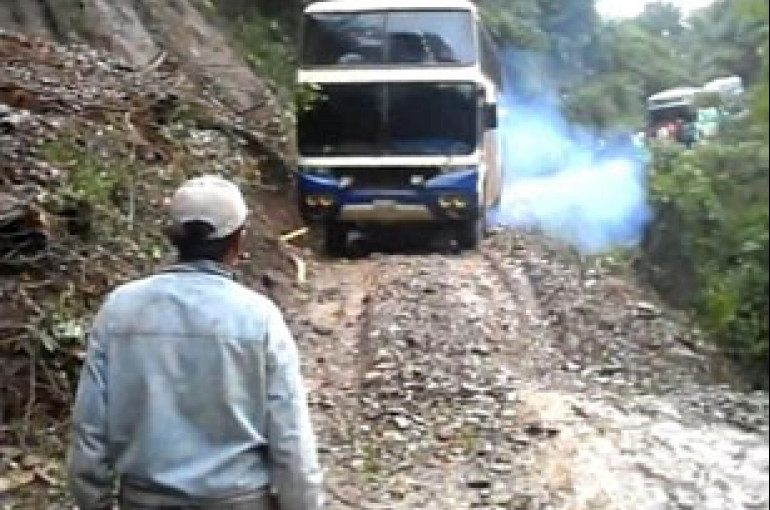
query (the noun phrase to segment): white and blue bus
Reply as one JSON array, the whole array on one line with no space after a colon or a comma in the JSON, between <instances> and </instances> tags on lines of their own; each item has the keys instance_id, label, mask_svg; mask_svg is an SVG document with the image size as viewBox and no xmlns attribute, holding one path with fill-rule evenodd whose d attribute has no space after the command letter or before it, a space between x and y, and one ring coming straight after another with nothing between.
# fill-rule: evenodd
<instances>
[{"instance_id":1,"label":"white and blue bus","mask_svg":"<svg viewBox=\"0 0 770 510\"><path fill-rule=\"evenodd\" d=\"M300 207L306 221L324 228L327 248L334 253L342 250L351 228L378 225L421 224L453 229L461 248L474 249L483 235L486 213L500 201L502 175L497 119L502 74L494 43L481 22L476 6L468 0L335 0L312 3L304 12L299 85L313 88L315 99L298 117L299 189Z\"/></svg>"}]
</instances>

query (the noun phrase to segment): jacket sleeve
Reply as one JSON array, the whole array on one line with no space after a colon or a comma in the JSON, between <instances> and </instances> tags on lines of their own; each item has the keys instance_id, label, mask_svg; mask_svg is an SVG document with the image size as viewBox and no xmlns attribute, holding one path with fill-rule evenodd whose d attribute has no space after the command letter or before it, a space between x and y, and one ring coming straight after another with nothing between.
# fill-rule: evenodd
<instances>
[{"instance_id":1,"label":"jacket sleeve","mask_svg":"<svg viewBox=\"0 0 770 510\"><path fill-rule=\"evenodd\" d=\"M272 485L276 492L281 510L319 510L322 506L322 476L317 457L316 442L310 419L306 395L300 372L299 356L296 345L280 313L276 310L270 319L267 343L267 433Z\"/></svg>"},{"instance_id":2,"label":"jacket sleeve","mask_svg":"<svg viewBox=\"0 0 770 510\"><path fill-rule=\"evenodd\" d=\"M82 370L74 410L72 436L67 462L67 468L71 490L81 510L99 510L111 508L111 500L114 481L114 475L108 454L107 421L107 360L103 319L103 313L95 321L89 342L88 352L85 364Z\"/></svg>"}]
</instances>

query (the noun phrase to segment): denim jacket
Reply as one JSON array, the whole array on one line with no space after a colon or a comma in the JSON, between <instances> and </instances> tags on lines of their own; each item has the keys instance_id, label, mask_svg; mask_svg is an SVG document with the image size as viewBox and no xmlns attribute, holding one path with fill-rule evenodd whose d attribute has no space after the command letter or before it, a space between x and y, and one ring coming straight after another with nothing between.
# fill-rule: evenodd
<instances>
[{"instance_id":1,"label":"denim jacket","mask_svg":"<svg viewBox=\"0 0 770 510\"><path fill-rule=\"evenodd\" d=\"M73 493L82 510L110 508L115 481L152 488L188 499L201 498L209 501L267 489L274 491L281 510L315 510L321 507L321 478L296 345L278 309L267 299L236 283L216 264L203 262L176 266L157 275L125 285L111 294L95 319L75 405L68 469Z\"/></svg>"}]
</instances>

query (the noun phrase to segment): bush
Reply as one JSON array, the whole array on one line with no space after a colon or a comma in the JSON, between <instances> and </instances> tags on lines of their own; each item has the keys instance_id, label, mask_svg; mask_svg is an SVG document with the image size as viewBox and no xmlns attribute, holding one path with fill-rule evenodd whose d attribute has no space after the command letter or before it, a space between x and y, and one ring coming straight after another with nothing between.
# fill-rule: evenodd
<instances>
[{"instance_id":1,"label":"bush","mask_svg":"<svg viewBox=\"0 0 770 510\"><path fill-rule=\"evenodd\" d=\"M657 147L655 162L651 175L652 200L658 210L675 208L679 220L676 233L687 252L685 258L694 270L696 277L691 304L704 330L724 348L742 360L758 367L767 364L769 351L768 336L768 285L770 257L768 230L769 215L768 210L768 147L761 133L747 121L741 121L730 127L719 140L689 151L667 147ZM672 267L663 271L679 271Z\"/></svg>"},{"instance_id":2,"label":"bush","mask_svg":"<svg viewBox=\"0 0 770 510\"><path fill-rule=\"evenodd\" d=\"M292 39L286 35L286 31L278 21L268 19L258 14L250 14L238 19L234 25L234 36L241 47L250 65L262 76L268 79L273 91L291 100L295 87L297 63L296 53Z\"/></svg>"}]
</instances>

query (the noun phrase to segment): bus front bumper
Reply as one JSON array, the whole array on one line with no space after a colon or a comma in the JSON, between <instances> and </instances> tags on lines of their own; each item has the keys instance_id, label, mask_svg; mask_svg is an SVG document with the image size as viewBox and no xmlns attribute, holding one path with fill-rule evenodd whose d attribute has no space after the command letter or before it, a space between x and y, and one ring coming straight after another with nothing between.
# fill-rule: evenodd
<instances>
[{"instance_id":1,"label":"bus front bumper","mask_svg":"<svg viewBox=\"0 0 770 510\"><path fill-rule=\"evenodd\" d=\"M299 191L300 209L305 220L312 223L334 222L386 224L448 222L468 220L478 218L481 209L478 194L479 172L475 168L440 175L421 184L407 187L359 188L345 184L345 178L309 173L300 173L298 184Z\"/></svg>"}]
</instances>

